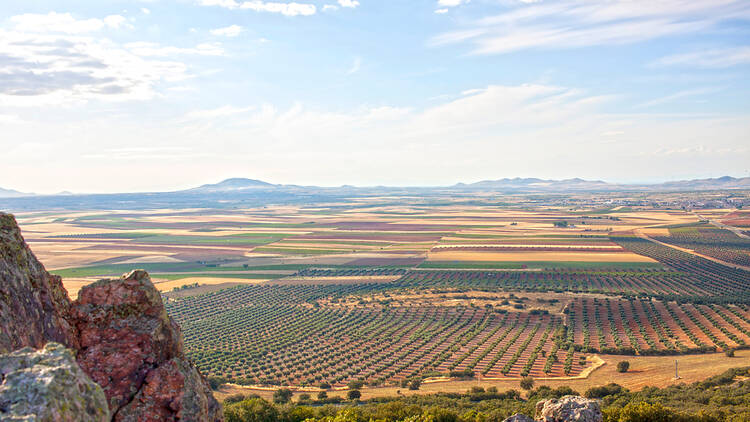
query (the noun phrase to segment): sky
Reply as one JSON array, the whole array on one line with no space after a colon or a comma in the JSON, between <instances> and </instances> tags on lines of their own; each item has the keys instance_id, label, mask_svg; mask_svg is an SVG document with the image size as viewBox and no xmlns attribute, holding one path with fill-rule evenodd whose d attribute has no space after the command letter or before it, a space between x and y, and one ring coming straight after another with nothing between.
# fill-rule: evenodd
<instances>
[{"instance_id":1,"label":"sky","mask_svg":"<svg viewBox=\"0 0 750 422\"><path fill-rule=\"evenodd\" d=\"M308 185L386 185L431 186L509 177L582 178L621 182L647 182L721 176L750 177L750 1L741 0L255 0L3 0L0 11L0 187L36 193L157 191L187 188L235 177Z\"/></svg>"}]
</instances>

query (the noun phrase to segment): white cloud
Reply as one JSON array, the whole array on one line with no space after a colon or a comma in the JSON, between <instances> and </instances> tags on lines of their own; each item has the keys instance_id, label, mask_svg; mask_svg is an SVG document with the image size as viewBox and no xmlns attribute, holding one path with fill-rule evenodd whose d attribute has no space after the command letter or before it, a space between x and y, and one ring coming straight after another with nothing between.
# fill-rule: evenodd
<instances>
[{"instance_id":1,"label":"white cloud","mask_svg":"<svg viewBox=\"0 0 750 422\"><path fill-rule=\"evenodd\" d=\"M454 7L458 6L462 4L469 3L470 0L438 0L438 5L442 7Z\"/></svg>"},{"instance_id":2,"label":"white cloud","mask_svg":"<svg viewBox=\"0 0 750 422\"><path fill-rule=\"evenodd\" d=\"M442 8L444 9L438 9L434 11L434 13L439 14L444 14L448 12L448 9Z\"/></svg>"},{"instance_id":3,"label":"white cloud","mask_svg":"<svg viewBox=\"0 0 750 422\"><path fill-rule=\"evenodd\" d=\"M204 6L214 6L223 7L229 9L245 9L262 12L278 13L287 16L308 16L316 14L317 9L314 4L290 2L292 3L267 2L259 0L244 1L240 3L235 0L198 0L198 4Z\"/></svg>"},{"instance_id":4,"label":"white cloud","mask_svg":"<svg viewBox=\"0 0 750 422\"><path fill-rule=\"evenodd\" d=\"M741 47L723 48L716 48L681 54L677 54L664 57L657 61L654 65L673 66L671 65L691 66L705 68L724 68L739 65L750 64L750 46L739 46Z\"/></svg>"},{"instance_id":5,"label":"white cloud","mask_svg":"<svg viewBox=\"0 0 750 422\"><path fill-rule=\"evenodd\" d=\"M93 99L114 101L150 99L157 95L157 86L182 81L189 78L188 65L174 58L178 55L222 55L224 51L219 43L203 43L190 48L167 46L149 42L117 43L105 37L88 33L107 28L117 28L128 24L120 15L111 15L101 19L96 18L76 20L69 14L53 13L45 15L21 15L10 18L13 27L9 30L0 29L0 106L19 107L85 102Z\"/></svg>"},{"instance_id":6,"label":"white cloud","mask_svg":"<svg viewBox=\"0 0 750 422\"><path fill-rule=\"evenodd\" d=\"M151 13L150 9L146 8L141 8L141 12L144 14L149 15Z\"/></svg>"},{"instance_id":7,"label":"white cloud","mask_svg":"<svg viewBox=\"0 0 750 422\"><path fill-rule=\"evenodd\" d=\"M665 96L651 100L637 106L641 108L651 107L662 104L673 102L681 99L709 94L719 91L719 88L699 88L695 89L681 91Z\"/></svg>"},{"instance_id":8,"label":"white cloud","mask_svg":"<svg viewBox=\"0 0 750 422\"><path fill-rule=\"evenodd\" d=\"M338 4L342 7L347 8L355 8L360 5L359 1L355 0L338 0Z\"/></svg>"},{"instance_id":9,"label":"white cloud","mask_svg":"<svg viewBox=\"0 0 750 422\"><path fill-rule=\"evenodd\" d=\"M79 34L97 31L107 28L117 29L127 22L126 18L120 15L109 15L102 19L93 18L91 19L76 19L69 13L61 13L51 12L47 14L27 14L17 15L10 18L16 30L26 32L48 33L51 32L71 34Z\"/></svg>"},{"instance_id":10,"label":"white cloud","mask_svg":"<svg viewBox=\"0 0 750 422\"><path fill-rule=\"evenodd\" d=\"M361 57L355 57L351 66L347 72L347 75L351 75L356 73L360 70L362 65L362 61Z\"/></svg>"},{"instance_id":11,"label":"white cloud","mask_svg":"<svg viewBox=\"0 0 750 422\"><path fill-rule=\"evenodd\" d=\"M329 4L325 4L322 8L323 12L332 11L338 10L339 7L334 5Z\"/></svg>"},{"instance_id":12,"label":"white cloud","mask_svg":"<svg viewBox=\"0 0 750 422\"><path fill-rule=\"evenodd\" d=\"M225 53L220 43L202 43L191 48L187 48L171 46L165 46L157 43L149 42L134 42L125 44L125 47L130 51L142 57L153 57L162 56L160 57L179 55L195 55L220 56Z\"/></svg>"},{"instance_id":13,"label":"white cloud","mask_svg":"<svg viewBox=\"0 0 750 422\"><path fill-rule=\"evenodd\" d=\"M231 25L226 27L214 29L209 32L212 34L218 36L235 37L241 34L244 30L244 28L238 25Z\"/></svg>"},{"instance_id":14,"label":"white cloud","mask_svg":"<svg viewBox=\"0 0 750 422\"><path fill-rule=\"evenodd\" d=\"M432 40L433 45L452 43L471 42L473 54L498 54L533 48L573 48L586 46L633 43L660 37L697 32L709 29L726 20L750 21L750 3L743 0L663 0L656 2L643 0L623 1L610 1L564 0L559 2L533 3L520 3L503 13L478 19L466 28L442 34ZM444 0L451 3L459 0Z\"/></svg>"}]
</instances>

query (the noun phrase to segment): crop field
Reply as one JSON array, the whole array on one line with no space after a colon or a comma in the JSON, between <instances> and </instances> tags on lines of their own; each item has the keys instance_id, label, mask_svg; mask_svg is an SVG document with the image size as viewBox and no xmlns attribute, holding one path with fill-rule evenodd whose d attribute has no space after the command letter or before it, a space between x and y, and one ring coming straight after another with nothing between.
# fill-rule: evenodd
<instances>
[{"instance_id":1,"label":"crop field","mask_svg":"<svg viewBox=\"0 0 750 422\"><path fill-rule=\"evenodd\" d=\"M638 207L600 207L550 206L532 197L502 207L474 198L466 203L423 204L418 198L359 198L334 204L214 210L171 210L22 214L17 217L33 250L52 272L60 275L72 296L82 286L102 277L116 276L138 267L148 271L185 336L185 351L205 374L261 389L269 386L316 387L326 383L340 388L356 378L385 391L414 376L462 386L468 380L502 383L528 375L544 381L595 377L601 363L618 356L636 359L666 355L701 355L750 347L750 271L745 270L749 241L722 225L743 220L745 213L729 210L705 210L699 215L687 211Z\"/></svg>"},{"instance_id":2,"label":"crop field","mask_svg":"<svg viewBox=\"0 0 750 422\"><path fill-rule=\"evenodd\" d=\"M736 234L727 230L703 224L693 226L674 228L669 229L669 236L659 236L654 238L657 240L695 251L701 254L715 258L728 263L746 266L750 266L750 239L741 238Z\"/></svg>"}]
</instances>

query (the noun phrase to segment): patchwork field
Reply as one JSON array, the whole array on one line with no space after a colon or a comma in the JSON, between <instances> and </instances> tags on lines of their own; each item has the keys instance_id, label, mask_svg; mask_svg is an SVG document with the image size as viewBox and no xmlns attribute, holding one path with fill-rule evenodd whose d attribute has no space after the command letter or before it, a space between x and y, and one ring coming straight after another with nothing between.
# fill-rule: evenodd
<instances>
[{"instance_id":1,"label":"patchwork field","mask_svg":"<svg viewBox=\"0 0 750 422\"><path fill-rule=\"evenodd\" d=\"M186 351L205 375L260 389L282 385L298 388L342 387L354 379L385 391L413 377L424 378L426 385L480 382L501 383L527 376L548 381L596 377L602 363L616 356L644 359L652 355L696 355L742 349L750 346L750 272L742 268L748 257L748 241L725 225L745 215L732 210L705 210L699 215L688 211L627 207L591 208L539 205L536 198L506 207L474 200L470 203L421 204L417 198L360 198L347 202L309 206L272 206L254 209L21 214L17 216L32 249L53 273L60 275L72 296L84 285L103 277L117 276L136 267L148 270L184 334Z\"/></svg>"}]
</instances>

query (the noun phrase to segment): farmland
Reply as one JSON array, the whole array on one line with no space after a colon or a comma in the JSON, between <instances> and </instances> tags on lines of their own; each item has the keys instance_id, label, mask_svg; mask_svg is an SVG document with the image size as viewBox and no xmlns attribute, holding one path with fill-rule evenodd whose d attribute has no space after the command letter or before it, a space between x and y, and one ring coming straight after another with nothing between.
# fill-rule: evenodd
<instances>
[{"instance_id":1,"label":"farmland","mask_svg":"<svg viewBox=\"0 0 750 422\"><path fill-rule=\"evenodd\" d=\"M467 379L500 384L526 376L545 381L587 379L615 356L637 360L674 355L708 356L750 346L750 271L746 271L749 241L722 225L742 220L746 215L734 210L707 210L698 215L686 210L590 205L558 206L555 199L515 198L508 206L486 199L428 201L407 197L368 197L327 204L273 206L245 209L219 209L26 213L17 216L33 250L74 296L80 287L102 277L117 276L135 267L146 269L165 299L168 312L182 326L187 354L205 374L252 388L287 386L295 388L344 387L352 380L363 380L370 388L386 391L416 377L435 383L462 385Z\"/></svg>"}]
</instances>

